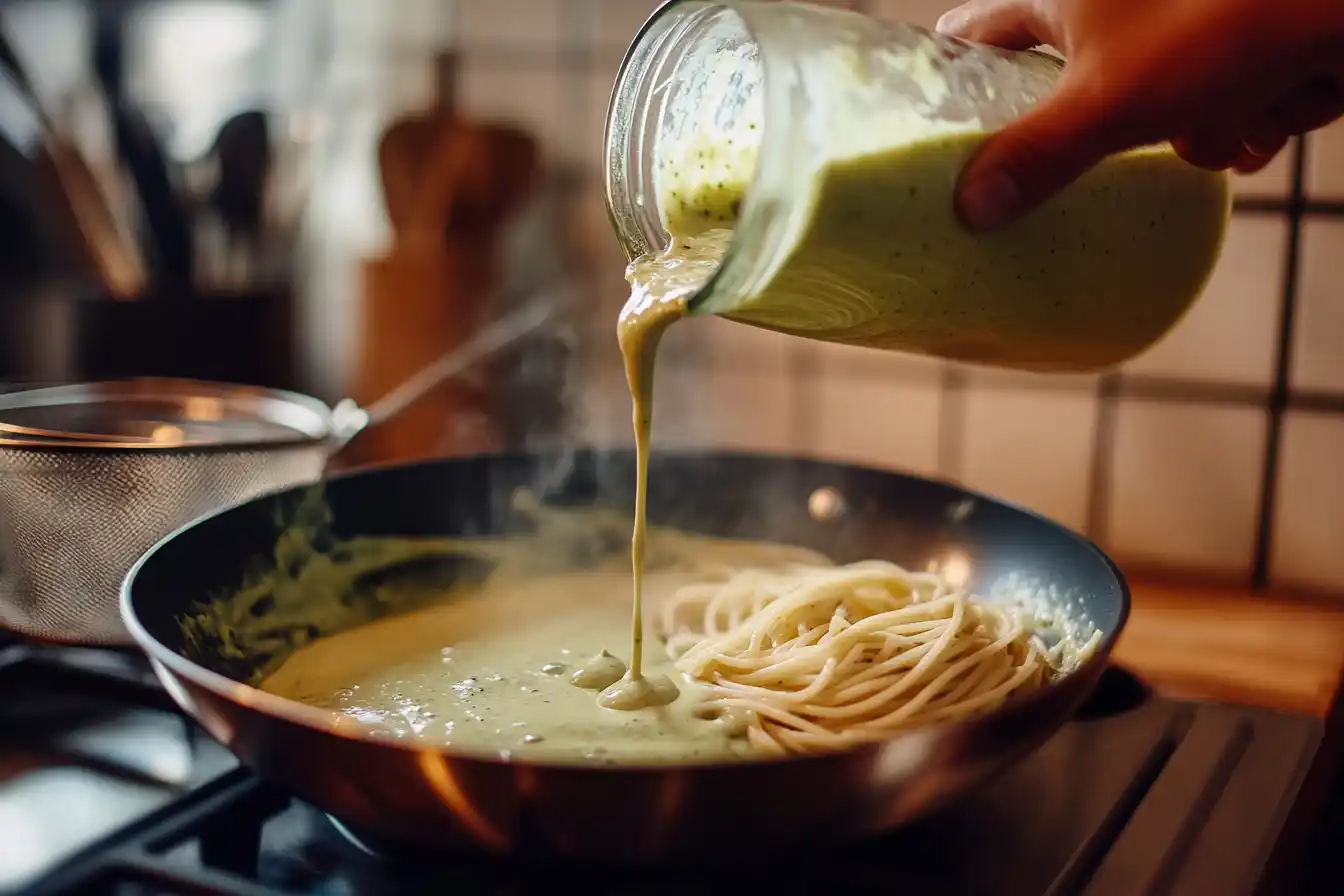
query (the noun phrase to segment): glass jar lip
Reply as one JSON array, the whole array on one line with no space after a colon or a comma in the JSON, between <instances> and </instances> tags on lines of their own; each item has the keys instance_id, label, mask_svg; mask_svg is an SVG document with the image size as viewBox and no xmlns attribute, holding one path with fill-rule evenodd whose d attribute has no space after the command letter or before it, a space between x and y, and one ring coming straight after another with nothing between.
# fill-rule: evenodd
<instances>
[{"instance_id":1,"label":"glass jar lip","mask_svg":"<svg viewBox=\"0 0 1344 896\"><path fill-rule=\"evenodd\" d=\"M669 27L665 20L673 12L691 7L687 14L694 14L697 6L705 13L728 12L735 16L744 33L753 41L758 41L748 18L740 8L762 0L664 0L641 25L625 51L617 71L614 87L606 111L603 140L604 159L609 165L617 105L628 90L627 79L630 68L646 49L648 42L660 36L654 29ZM733 231L717 268L689 301L688 312L695 315L720 282L723 275L740 253L739 229L750 225L757 217L757 187L766 154L770 152L771 108L775 89L763 70L764 109L761 146ZM633 261L640 253L631 250L642 245L645 252L657 251L664 247L650 244L634 219L623 220L617 213L613 200L612 177L609 168L605 173L605 198L609 219L628 260ZM626 226L633 222L633 229Z\"/></svg>"}]
</instances>

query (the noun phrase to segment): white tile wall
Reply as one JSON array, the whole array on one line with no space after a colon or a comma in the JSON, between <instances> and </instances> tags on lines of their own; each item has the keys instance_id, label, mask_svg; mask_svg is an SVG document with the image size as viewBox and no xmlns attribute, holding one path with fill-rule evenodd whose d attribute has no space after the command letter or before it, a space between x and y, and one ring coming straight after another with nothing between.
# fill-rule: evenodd
<instances>
[{"instance_id":1,"label":"white tile wall","mask_svg":"<svg viewBox=\"0 0 1344 896\"><path fill-rule=\"evenodd\" d=\"M655 379L655 409L653 439L659 447L717 447L781 453L794 449L793 432L794 383L783 377L777 368L763 367L754 370L717 368L713 363L688 363L661 354ZM616 354L604 352L589 361L584 398L585 437L590 441L603 446L629 445L632 441L631 399Z\"/></svg>"},{"instance_id":2,"label":"white tile wall","mask_svg":"<svg viewBox=\"0 0 1344 896\"><path fill-rule=\"evenodd\" d=\"M800 384L811 436L797 447L815 455L929 475L938 472L938 434L942 404L939 365L925 360L840 346L820 345L813 348L813 372Z\"/></svg>"},{"instance_id":3,"label":"white tile wall","mask_svg":"<svg viewBox=\"0 0 1344 896\"><path fill-rule=\"evenodd\" d=\"M824 342L800 342L797 349L807 355L818 376L824 378L856 378L883 379L896 381L938 378L944 365L940 360L929 357L883 352L864 348Z\"/></svg>"},{"instance_id":4,"label":"white tile wall","mask_svg":"<svg viewBox=\"0 0 1344 896\"><path fill-rule=\"evenodd\" d=\"M871 15L885 20L909 23L926 27L933 27L942 13L956 5L955 0L868 0L863 8Z\"/></svg>"},{"instance_id":5,"label":"white tile wall","mask_svg":"<svg viewBox=\"0 0 1344 896\"><path fill-rule=\"evenodd\" d=\"M485 45L554 47L562 31L565 4L559 0L463 0L457 4L457 22L462 39L473 45Z\"/></svg>"},{"instance_id":6,"label":"white tile wall","mask_svg":"<svg viewBox=\"0 0 1344 896\"><path fill-rule=\"evenodd\" d=\"M770 371L781 378L788 376L788 364L791 356L805 349L800 340L767 330L746 326L715 318L693 320L692 325L698 328L697 333L705 342L715 365L721 369L739 371Z\"/></svg>"},{"instance_id":7,"label":"white tile wall","mask_svg":"<svg viewBox=\"0 0 1344 896\"><path fill-rule=\"evenodd\" d=\"M1272 379L1276 344L1275 326L1278 319L1288 236L1287 222L1279 215L1248 216L1232 221L1221 258L1203 295L1174 331L1125 369L1141 374L1268 386Z\"/></svg>"},{"instance_id":8,"label":"white tile wall","mask_svg":"<svg viewBox=\"0 0 1344 896\"><path fill-rule=\"evenodd\" d=\"M463 66L458 83L458 100L463 110L474 115L501 120L527 129L543 137L552 156L572 144L574 134L581 131L575 126L574 115L566 109L565 81L554 75L553 57L540 56L526 67L489 66L470 64Z\"/></svg>"},{"instance_id":9,"label":"white tile wall","mask_svg":"<svg viewBox=\"0 0 1344 896\"><path fill-rule=\"evenodd\" d=\"M1047 390L1007 387L973 377L964 394L964 447L961 459L961 480L966 486L1028 507L1079 531L1086 525L1088 486L1097 409L1095 393L1087 389Z\"/></svg>"},{"instance_id":10,"label":"white tile wall","mask_svg":"<svg viewBox=\"0 0 1344 896\"><path fill-rule=\"evenodd\" d=\"M653 436L658 445L681 447L712 444L716 435L716 423L705 400L702 376L707 370L705 365L686 357L685 351L673 342L660 352L655 377L655 416ZM594 334L585 349L583 404L586 437L595 444L607 446L627 446L632 444L632 403L612 326L608 334Z\"/></svg>"},{"instance_id":11,"label":"white tile wall","mask_svg":"<svg viewBox=\"0 0 1344 896\"><path fill-rule=\"evenodd\" d=\"M1344 201L1344 119L1334 123L1313 136L1307 155L1306 185L1309 196L1314 199Z\"/></svg>"},{"instance_id":12,"label":"white tile wall","mask_svg":"<svg viewBox=\"0 0 1344 896\"><path fill-rule=\"evenodd\" d=\"M1344 418L1290 412L1285 419L1282 459L1272 561L1274 578L1299 586L1344 590L1344 459Z\"/></svg>"},{"instance_id":13,"label":"white tile wall","mask_svg":"<svg viewBox=\"0 0 1344 896\"><path fill-rule=\"evenodd\" d=\"M619 67L619 58L595 61L585 78L587 85L587 95L583 111L584 129L578 162L596 178L602 173L604 130L607 111Z\"/></svg>"},{"instance_id":14,"label":"white tile wall","mask_svg":"<svg viewBox=\"0 0 1344 896\"><path fill-rule=\"evenodd\" d=\"M1258 410L1172 403L1125 402L1118 408L1111 499L1108 546L1120 556L1168 566L1226 572L1245 573L1252 555L1267 417Z\"/></svg>"},{"instance_id":15,"label":"white tile wall","mask_svg":"<svg viewBox=\"0 0 1344 896\"><path fill-rule=\"evenodd\" d=\"M1293 150L1291 142L1289 147L1282 152L1264 169L1254 174L1234 176L1234 187L1237 195L1260 198L1283 198L1289 195L1291 188L1291 177Z\"/></svg>"},{"instance_id":16,"label":"white tile wall","mask_svg":"<svg viewBox=\"0 0 1344 896\"><path fill-rule=\"evenodd\" d=\"M1294 336L1293 383L1296 387L1312 389L1344 389L1344 220L1309 220L1305 224L1303 233L1298 310Z\"/></svg>"},{"instance_id":17,"label":"white tile wall","mask_svg":"<svg viewBox=\"0 0 1344 896\"><path fill-rule=\"evenodd\" d=\"M661 3L661 0L595 0L595 44L605 52L601 55L609 58L613 50L618 59L631 42L641 26Z\"/></svg>"},{"instance_id":18,"label":"white tile wall","mask_svg":"<svg viewBox=\"0 0 1344 896\"><path fill-rule=\"evenodd\" d=\"M711 318L691 318L669 331L660 350L657 382L665 394L678 393L679 410L666 415L658 411L669 431L677 431L686 444L707 445L719 444L740 449L785 450L792 432L795 384L789 373L784 337Z\"/></svg>"},{"instance_id":19,"label":"white tile wall","mask_svg":"<svg viewBox=\"0 0 1344 896\"><path fill-rule=\"evenodd\" d=\"M581 435L586 442L603 447L628 446L633 443L631 401L622 370L618 353L613 350L608 352L589 350L583 369L584 384L582 394L583 402L581 412L583 423Z\"/></svg>"},{"instance_id":20,"label":"white tile wall","mask_svg":"<svg viewBox=\"0 0 1344 896\"><path fill-rule=\"evenodd\" d=\"M728 449L787 452L792 446L792 414L793 384L771 371L720 370L712 366L682 368L672 376L664 375L662 380L668 392L680 391L684 405L692 411L680 418L668 417L662 431L676 433L672 440L700 446L721 446ZM655 438L659 423L655 417Z\"/></svg>"},{"instance_id":21,"label":"white tile wall","mask_svg":"<svg viewBox=\"0 0 1344 896\"><path fill-rule=\"evenodd\" d=\"M700 447L717 443L722 436L719 430L716 409L708 387L711 373L697 365L679 364L664 355L660 359L655 381L655 410L652 437L655 443L669 448L688 447ZM625 403L629 406L628 395Z\"/></svg>"}]
</instances>

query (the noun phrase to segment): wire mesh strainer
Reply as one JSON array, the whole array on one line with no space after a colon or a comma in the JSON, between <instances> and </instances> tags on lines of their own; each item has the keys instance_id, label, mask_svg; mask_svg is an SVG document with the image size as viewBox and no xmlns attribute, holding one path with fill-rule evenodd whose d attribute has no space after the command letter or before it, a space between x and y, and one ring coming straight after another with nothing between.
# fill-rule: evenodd
<instances>
[{"instance_id":1,"label":"wire mesh strainer","mask_svg":"<svg viewBox=\"0 0 1344 896\"><path fill-rule=\"evenodd\" d=\"M365 410L347 399L332 409L312 397L283 391L186 380L149 379L37 389L0 396L0 625L35 638L78 643L131 643L118 616L118 594L122 580L137 558L164 536L201 515L259 494L319 479L331 457L362 429L388 420L437 385L540 327L550 316L545 306L533 306L505 317Z\"/></svg>"}]
</instances>

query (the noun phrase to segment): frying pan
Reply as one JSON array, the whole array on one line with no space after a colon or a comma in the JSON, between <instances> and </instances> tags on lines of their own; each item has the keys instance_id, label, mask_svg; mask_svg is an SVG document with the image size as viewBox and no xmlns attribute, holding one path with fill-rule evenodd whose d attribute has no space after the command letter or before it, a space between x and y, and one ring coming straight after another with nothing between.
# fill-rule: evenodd
<instances>
[{"instance_id":1,"label":"frying pan","mask_svg":"<svg viewBox=\"0 0 1344 896\"><path fill-rule=\"evenodd\" d=\"M1119 569L1091 542L1040 516L947 484L890 472L788 457L727 453L656 453L651 468L650 523L716 535L766 539L812 547L842 562L875 556L922 570L929 561L955 559L971 569L971 586L984 595L999 581L1038 586L1077 620L1104 634L1096 653L1068 677L986 715L943 727L925 728L832 755L720 765L591 767L515 763L383 738L341 715L270 695L250 686L298 644L376 617L409 609L452 579L483 574L472 562L434 553L435 537L501 535L522 526L509 502L516 489L528 489L547 505L631 507L635 465L630 452L490 455L370 469L329 480L321 486L276 492L198 520L160 542L131 571L121 596L124 621L176 701L253 769L321 809L367 841L548 858L620 860L712 859L877 833L927 814L1023 757L1049 737L1089 695L1128 616L1129 592ZM327 588L275 587L240 604L228 594L267 569L298 582L307 562L348 564L350 574L329 579ZM403 538L381 564L360 567L361 548L386 537ZM629 550L623 533L606 540L575 538L578 553Z\"/></svg>"}]
</instances>

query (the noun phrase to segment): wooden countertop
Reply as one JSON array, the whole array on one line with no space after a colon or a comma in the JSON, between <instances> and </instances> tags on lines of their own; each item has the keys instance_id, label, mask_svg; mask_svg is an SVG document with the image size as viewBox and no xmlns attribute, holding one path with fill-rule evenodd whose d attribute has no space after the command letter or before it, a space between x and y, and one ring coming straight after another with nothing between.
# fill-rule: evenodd
<instances>
[{"instance_id":1,"label":"wooden countertop","mask_svg":"<svg viewBox=\"0 0 1344 896\"><path fill-rule=\"evenodd\" d=\"M1326 718L1344 675L1344 600L1334 603L1268 594L1257 596L1235 588L1178 585L1140 577L1131 577L1133 608L1130 621L1116 648L1114 659L1163 692L1175 696L1259 705Z\"/></svg>"}]
</instances>

